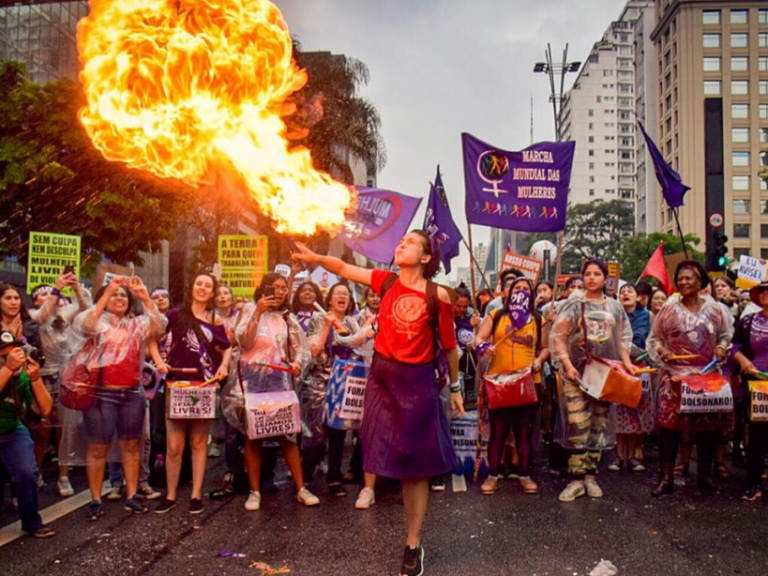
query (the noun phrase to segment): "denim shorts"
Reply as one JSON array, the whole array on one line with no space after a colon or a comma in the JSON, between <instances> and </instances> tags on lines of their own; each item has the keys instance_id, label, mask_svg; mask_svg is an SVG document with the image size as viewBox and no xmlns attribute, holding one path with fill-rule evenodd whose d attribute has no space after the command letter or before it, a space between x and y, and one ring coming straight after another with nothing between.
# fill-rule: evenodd
<instances>
[{"instance_id":1,"label":"denim shorts","mask_svg":"<svg viewBox=\"0 0 768 576\"><path fill-rule=\"evenodd\" d=\"M142 433L142 429L145 412L145 401L143 392L139 386L124 390L109 390L101 388L97 389L95 398L92 407L84 412L84 422L88 438L89 444L110 445L116 432L119 440L140 440Z\"/></svg>"}]
</instances>

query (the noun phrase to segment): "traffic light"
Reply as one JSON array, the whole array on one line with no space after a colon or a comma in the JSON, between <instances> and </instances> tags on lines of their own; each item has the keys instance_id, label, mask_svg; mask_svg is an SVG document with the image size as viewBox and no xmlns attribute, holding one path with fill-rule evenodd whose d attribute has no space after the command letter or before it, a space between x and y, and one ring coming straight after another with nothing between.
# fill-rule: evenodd
<instances>
[{"instance_id":1,"label":"traffic light","mask_svg":"<svg viewBox=\"0 0 768 576\"><path fill-rule=\"evenodd\" d=\"M715 254L718 270L724 270L728 264L728 246L727 248L728 237L720 232L716 232L714 238L715 250Z\"/></svg>"}]
</instances>

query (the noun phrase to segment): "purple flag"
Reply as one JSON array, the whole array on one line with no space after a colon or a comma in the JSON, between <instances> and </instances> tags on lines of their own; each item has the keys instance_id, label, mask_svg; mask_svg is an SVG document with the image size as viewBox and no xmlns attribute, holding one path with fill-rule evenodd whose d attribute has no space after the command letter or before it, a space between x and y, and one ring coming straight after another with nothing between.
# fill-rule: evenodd
<instances>
[{"instance_id":1,"label":"purple flag","mask_svg":"<svg viewBox=\"0 0 768 576\"><path fill-rule=\"evenodd\" d=\"M359 193L357 211L347 216L347 227L338 237L349 248L374 261L388 264L392 261L397 243L407 232L410 224L421 202L421 198L410 197L397 192L367 187L356 187Z\"/></svg>"},{"instance_id":2,"label":"purple flag","mask_svg":"<svg viewBox=\"0 0 768 576\"><path fill-rule=\"evenodd\" d=\"M643 124L637 121L644 136L648 150L652 159L658 183L661 187L664 198L670 208L678 208L684 204L684 195L691 188L683 183L680 176L665 160L662 154L645 130Z\"/></svg>"},{"instance_id":3,"label":"purple flag","mask_svg":"<svg viewBox=\"0 0 768 576\"><path fill-rule=\"evenodd\" d=\"M466 213L468 222L498 228L528 232L558 232L565 227L571 171L575 148L575 142L551 142L537 143L519 152L510 152L495 148L468 134L462 134L466 193Z\"/></svg>"},{"instance_id":4,"label":"purple flag","mask_svg":"<svg viewBox=\"0 0 768 576\"><path fill-rule=\"evenodd\" d=\"M440 244L441 252L441 261L447 275L451 272L451 260L459 255L462 236L452 217L443 185L438 165L435 183L431 185L429 198L423 228Z\"/></svg>"}]
</instances>

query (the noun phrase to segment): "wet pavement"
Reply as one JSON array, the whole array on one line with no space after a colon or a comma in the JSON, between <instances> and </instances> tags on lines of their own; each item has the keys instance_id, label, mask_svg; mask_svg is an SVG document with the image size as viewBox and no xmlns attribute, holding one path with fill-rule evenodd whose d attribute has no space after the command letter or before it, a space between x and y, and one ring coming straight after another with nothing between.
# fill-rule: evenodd
<instances>
[{"instance_id":1,"label":"wet pavement","mask_svg":"<svg viewBox=\"0 0 768 576\"><path fill-rule=\"evenodd\" d=\"M515 480L504 481L494 496L483 496L476 485L466 493L443 492L432 496L424 538L426 574L435 576L472 575L586 576L603 557L617 565L620 576L729 575L768 575L768 502L741 502L743 473L737 471L722 495L703 494L695 487L695 474L672 495L653 500L649 495L654 473L601 473L600 481L606 496L598 501L584 497L571 504L558 503L557 494L567 481L547 475L539 466L536 476L541 488L539 495L524 495ZM243 495L227 501L207 501L203 514L192 517L187 511L188 488L181 493L180 505L168 514L131 516L119 503L105 503L106 516L98 522L87 522L83 507L52 523L59 535L47 541L24 537L0 548L1 573L15 576L64 575L238 575L261 576L264 566L288 569L293 576L397 575L404 543L403 510L398 488L391 484L377 490L377 504L367 511L354 510L356 488L345 499L328 495L322 477L316 483L322 506L310 509L298 504L280 466L281 492L263 496L260 512L245 512ZM213 460L206 482L206 492L216 485L223 472L223 458ZM42 508L59 500L55 493L55 470L42 491ZM14 521L6 487L0 526ZM85 488L82 470L71 474L77 491ZM650 468L655 468L654 454L649 455Z\"/></svg>"}]
</instances>

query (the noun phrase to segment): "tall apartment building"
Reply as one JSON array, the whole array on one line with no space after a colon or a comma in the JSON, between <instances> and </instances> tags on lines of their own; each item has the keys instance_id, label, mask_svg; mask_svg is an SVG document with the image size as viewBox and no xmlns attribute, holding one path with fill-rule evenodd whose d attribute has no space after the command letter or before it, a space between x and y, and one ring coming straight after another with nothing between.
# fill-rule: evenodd
<instances>
[{"instance_id":1,"label":"tall apartment building","mask_svg":"<svg viewBox=\"0 0 768 576\"><path fill-rule=\"evenodd\" d=\"M681 224L685 232L705 238L707 217L705 202L705 100L711 98L723 99L723 136L725 216L725 234L730 238L729 247L733 258L746 253L768 259L768 187L757 173L766 163L766 155L760 151L768 147L768 3L764 0L741 1L693 0L656 0L657 21L652 37L657 50L658 86L658 143L667 160L680 172L683 181L691 187L680 211ZM661 229L670 232L674 231L674 218L666 205L661 205L659 212Z\"/></svg>"},{"instance_id":2,"label":"tall apartment building","mask_svg":"<svg viewBox=\"0 0 768 576\"><path fill-rule=\"evenodd\" d=\"M652 50L646 29L648 25L648 13L653 11L653 0L630 0L625 6L619 18L611 23L600 41L595 43L572 88L565 96L561 120L563 139L577 142L571 179L570 201L574 204L586 203L599 199L607 201L622 199L634 206L638 195L637 178L636 97L638 77L641 81L644 109L653 97L645 88L654 75L654 69L646 56ZM641 53L643 57L638 61L645 67L638 71L636 56ZM643 35L638 34L636 27L639 20Z\"/></svg>"},{"instance_id":3,"label":"tall apartment building","mask_svg":"<svg viewBox=\"0 0 768 576\"><path fill-rule=\"evenodd\" d=\"M76 43L76 23L89 13L89 9L87 1L4 0L0 0L0 61L12 60L26 63L29 78L34 82L44 84L66 76L76 79L80 68Z\"/></svg>"}]
</instances>

